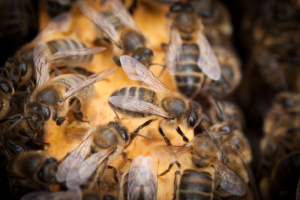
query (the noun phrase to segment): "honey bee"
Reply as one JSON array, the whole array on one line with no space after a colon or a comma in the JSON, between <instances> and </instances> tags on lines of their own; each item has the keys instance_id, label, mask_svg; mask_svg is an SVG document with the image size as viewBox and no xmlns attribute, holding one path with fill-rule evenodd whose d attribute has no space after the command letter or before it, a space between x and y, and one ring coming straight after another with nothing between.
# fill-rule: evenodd
<instances>
[{"instance_id":1,"label":"honey bee","mask_svg":"<svg viewBox=\"0 0 300 200\"><path fill-rule=\"evenodd\" d=\"M211 125L216 124L222 123L224 121L233 121L237 129L242 130L244 126L245 122L244 116L240 108L235 104L231 102L222 100L217 102L213 99L210 99L211 106L209 108L207 113L211 120Z\"/></svg>"},{"instance_id":2,"label":"honey bee","mask_svg":"<svg viewBox=\"0 0 300 200\"><path fill-rule=\"evenodd\" d=\"M219 63L221 71L221 74L219 80L214 80L208 77L205 78L203 85L204 86L201 90L202 93L208 93L212 95L213 97L222 99L228 97L237 87L240 83L242 77L241 66L240 61L236 53L232 47L230 47L231 45L227 45L223 44L219 45L214 45L212 42L212 48L215 53Z\"/></svg>"},{"instance_id":3,"label":"honey bee","mask_svg":"<svg viewBox=\"0 0 300 200\"><path fill-rule=\"evenodd\" d=\"M66 157L58 168L58 171L56 175L57 180L61 182L66 181L66 187L71 188L77 186L79 186L84 189L88 189L94 186L94 185L98 177L100 180L106 168L113 169L114 173L114 177L117 182L119 182L119 178L117 176L117 170L112 166L107 166L108 159L113 161L121 155L126 159L126 154L123 150L130 144L130 137L129 132L126 127L118 121L116 122L111 122L107 125L100 125L90 130L87 134L87 138L73 151L68 155Z\"/></svg>"},{"instance_id":4,"label":"honey bee","mask_svg":"<svg viewBox=\"0 0 300 200\"><path fill-rule=\"evenodd\" d=\"M275 96L275 100L272 107L268 112L266 117L264 121L264 137L261 141L261 151L263 152L260 165L261 170L259 170L263 177L268 177L271 167L280 159L284 156L290 153L300 150L297 142L299 139L299 131L300 129L298 121L299 121L299 99L300 101L299 94L287 92L281 92Z\"/></svg>"},{"instance_id":5,"label":"honey bee","mask_svg":"<svg viewBox=\"0 0 300 200\"><path fill-rule=\"evenodd\" d=\"M99 34L101 38L105 38L109 37L110 41L115 44L113 50L114 54L113 59L117 65L121 66L120 60L118 58L122 55L128 55L138 60L142 63L149 68L153 59L154 55L152 51L149 47L149 42L146 35L141 31L137 25L128 12L125 6L118 0L113 0L109 1L105 1L104 7L102 11L100 12L87 2L83 1L78 1L78 6L82 13L98 27L103 32Z\"/></svg>"},{"instance_id":6,"label":"honey bee","mask_svg":"<svg viewBox=\"0 0 300 200\"><path fill-rule=\"evenodd\" d=\"M212 200L214 196L225 197L232 196L244 196L246 193L246 187L243 182L234 171L233 171L224 164L222 160L222 154L219 145L215 142L218 142L216 138L210 137L203 135L199 135L194 138L192 142L184 146L158 146L153 150L153 154L160 160L171 161L169 169L159 175L160 176L164 175L169 172L175 162L180 167L180 171L175 172L174 189L174 199L198 199L208 199ZM177 160L177 158L185 153L189 153L182 157L184 164L180 164ZM177 174L181 175L179 186L177 186Z\"/></svg>"},{"instance_id":7,"label":"honey bee","mask_svg":"<svg viewBox=\"0 0 300 200\"><path fill-rule=\"evenodd\" d=\"M5 74L10 80L16 84L22 85L27 84L29 80L33 77L34 73L34 69L33 50L36 44L42 39L47 37L55 32L64 32L68 30L70 26L71 22L71 15L64 13L52 19L40 33L36 37L33 41L28 44L24 45L21 49L17 51L14 57L10 57L6 60L5 67Z\"/></svg>"},{"instance_id":8,"label":"honey bee","mask_svg":"<svg viewBox=\"0 0 300 200\"><path fill-rule=\"evenodd\" d=\"M172 18L173 25L171 29L170 41L166 53L166 66L168 69L170 74L174 76L178 90L189 98L194 97L194 95L200 91L204 82L205 75L214 80L219 80L221 75L220 67L217 59L210 45L202 31L201 24L192 6L187 3L178 2L172 5L168 15L171 20Z\"/></svg>"},{"instance_id":9,"label":"honey bee","mask_svg":"<svg viewBox=\"0 0 300 200\"><path fill-rule=\"evenodd\" d=\"M61 125L66 120L65 116L70 109L72 104L75 103L73 110L73 114L76 119L82 121L83 116L81 110L81 101L88 98L93 95L94 89L92 85L93 84L105 78L115 71L118 67L111 68L92 75L88 77L85 77L81 75L73 75L69 74L65 75L61 75L49 80L47 56L50 50L44 43L40 42L35 48L34 53L34 57L36 69L36 88L32 94L31 94L29 102L26 103L25 108L25 114L24 118L26 118L30 127L36 131L52 120L56 121L57 125ZM75 54L72 50L69 54ZM50 59L56 59L55 55ZM63 56L68 56L68 54L64 54ZM70 100L66 100L70 98Z\"/></svg>"},{"instance_id":10,"label":"honey bee","mask_svg":"<svg viewBox=\"0 0 300 200\"><path fill-rule=\"evenodd\" d=\"M31 151L22 153L18 156L14 162L13 166L13 170L19 177L25 177L21 181L22 185L23 185L30 190L46 190L48 185L59 184L55 177L59 163L59 162L56 158L52 157L44 151L40 150L38 151Z\"/></svg>"},{"instance_id":11,"label":"honey bee","mask_svg":"<svg viewBox=\"0 0 300 200\"><path fill-rule=\"evenodd\" d=\"M217 124L215 124L209 128L209 129L212 134L212 135L221 136L220 142L220 146L222 147L224 151L224 155L226 156L225 163L228 167L234 171L243 179L245 183L248 183L248 175L246 169L245 169L241 160L236 154L235 150L232 147L232 145L238 145L240 151L244 162L245 162L245 164L249 165L252 159L251 150L250 145L247 139L244 135L241 130L237 129L235 122L231 120L230 120Z\"/></svg>"},{"instance_id":12,"label":"honey bee","mask_svg":"<svg viewBox=\"0 0 300 200\"><path fill-rule=\"evenodd\" d=\"M161 126L167 126L176 128L177 132L182 136L184 141L188 142L188 139L180 129L179 125L192 129L199 124L202 118L202 106L193 101L189 100L182 95L177 93L173 93L162 83L158 79L152 72L135 59L128 56L124 55L119 58L123 68L128 77L133 80L137 80L145 83L151 88L138 87L138 86L122 88L112 94L108 100L113 110L121 113L127 116L135 118L151 118L146 122L137 128L133 133L138 133L139 130L147 126L152 122L156 120L160 120L159 131L167 144L171 144L170 140L164 133Z\"/></svg>"},{"instance_id":13,"label":"honey bee","mask_svg":"<svg viewBox=\"0 0 300 200\"><path fill-rule=\"evenodd\" d=\"M64 12L69 12L73 8L75 4L75 0L45 0L46 9L51 18L52 18Z\"/></svg>"},{"instance_id":14,"label":"honey bee","mask_svg":"<svg viewBox=\"0 0 300 200\"><path fill-rule=\"evenodd\" d=\"M125 172L122 176L121 185L121 199L130 199L135 200L139 199L148 200L157 200L157 185L158 187L157 178L157 169L156 164L153 159L149 156L145 158L142 156L137 156L133 161L130 167L129 171Z\"/></svg>"},{"instance_id":15,"label":"honey bee","mask_svg":"<svg viewBox=\"0 0 300 200\"><path fill-rule=\"evenodd\" d=\"M196 12L201 19L202 22L204 26L205 27L204 32L207 36L210 42L212 38L219 41L221 40L222 36L229 37L232 35L232 31L231 18L229 12L221 1L209 0L199 0L201 1L193 0L189 0L188 2L193 6Z\"/></svg>"},{"instance_id":16,"label":"honey bee","mask_svg":"<svg viewBox=\"0 0 300 200\"><path fill-rule=\"evenodd\" d=\"M13 71L15 77L16 75L14 82L17 82L21 85L28 82L30 78L34 77L34 49L38 41L50 34L61 29L67 29L62 27L70 23L70 15L66 14L61 14L52 20L41 33L37 36L35 40L21 48L16 54L16 56L11 58L7 59L6 64L8 70L6 70L6 76L11 77ZM61 66L65 66L74 65L81 66L89 62L93 59L93 54L104 50L105 48L101 47L97 48L88 48L84 43L77 39L67 38L60 38L49 41L45 43L49 49L49 54L52 54L54 59L53 61L49 57L47 62L51 63L49 68L49 72L56 71L56 67ZM81 67L72 68L79 71Z\"/></svg>"}]
</instances>

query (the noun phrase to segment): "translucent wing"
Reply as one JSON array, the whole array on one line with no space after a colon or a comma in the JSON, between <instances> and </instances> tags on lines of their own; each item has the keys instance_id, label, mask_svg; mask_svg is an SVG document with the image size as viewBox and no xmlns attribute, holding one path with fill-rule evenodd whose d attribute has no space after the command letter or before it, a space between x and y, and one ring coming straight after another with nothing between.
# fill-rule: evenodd
<instances>
[{"instance_id":1,"label":"translucent wing","mask_svg":"<svg viewBox=\"0 0 300 200\"><path fill-rule=\"evenodd\" d=\"M123 68L128 77L132 80L136 80L144 82L153 90L159 92L167 93L171 93L169 89L154 75L151 71L138 61L130 56L123 55L120 57L120 61Z\"/></svg>"},{"instance_id":2,"label":"translucent wing","mask_svg":"<svg viewBox=\"0 0 300 200\"><path fill-rule=\"evenodd\" d=\"M160 160L163 161L170 163L171 163L175 162L178 158L180 156L183 154L188 152L192 150L191 149L189 146L176 146L162 145L160 146L156 146L152 151L153 155Z\"/></svg>"},{"instance_id":3,"label":"translucent wing","mask_svg":"<svg viewBox=\"0 0 300 200\"><path fill-rule=\"evenodd\" d=\"M211 47L204 34L200 31L198 33L198 37L197 44L199 45L200 51L200 55L198 61L198 65L206 75L210 78L214 80L219 80L219 79L221 75L221 71L220 66L214 52L213 51Z\"/></svg>"},{"instance_id":4,"label":"translucent wing","mask_svg":"<svg viewBox=\"0 0 300 200\"><path fill-rule=\"evenodd\" d=\"M103 31L114 41L117 46L121 47L120 41L119 37L115 28L107 19L102 13L97 10L91 5L88 3L84 1L78 1L77 3L79 8L84 15L90 20L98 27Z\"/></svg>"},{"instance_id":5,"label":"translucent wing","mask_svg":"<svg viewBox=\"0 0 300 200\"><path fill-rule=\"evenodd\" d=\"M109 97L108 101L115 106L127 110L135 112L150 114L160 116L169 119L170 117L168 113L151 103L145 102L135 98L131 97L111 96L113 97Z\"/></svg>"},{"instance_id":6,"label":"translucent wing","mask_svg":"<svg viewBox=\"0 0 300 200\"><path fill-rule=\"evenodd\" d=\"M60 182L66 181L68 172L74 168L78 167L83 161L88 153L90 152L91 148L91 143L93 136L92 131L93 133L94 129L92 129L87 133L89 134L88 136L79 146L66 156L66 157L58 167L58 169L56 175L56 179Z\"/></svg>"},{"instance_id":7,"label":"translucent wing","mask_svg":"<svg viewBox=\"0 0 300 200\"><path fill-rule=\"evenodd\" d=\"M175 75L178 70L177 68L176 70L176 64L179 63L182 55L182 42L180 34L176 27L173 24L171 31L170 41L166 54L166 67L168 68L169 72L171 75Z\"/></svg>"},{"instance_id":8,"label":"translucent wing","mask_svg":"<svg viewBox=\"0 0 300 200\"><path fill-rule=\"evenodd\" d=\"M229 168L220 160L216 160L214 164L214 166L221 176L221 180L220 182L221 188L231 193L232 194L239 196L241 196L245 195L246 191L245 185L244 184L242 180L237 176L235 172L234 172Z\"/></svg>"},{"instance_id":9,"label":"translucent wing","mask_svg":"<svg viewBox=\"0 0 300 200\"><path fill-rule=\"evenodd\" d=\"M52 192L48 192L44 191L34 192L24 195L21 199L22 200L80 200L82 199L82 195L81 190L78 186L67 191Z\"/></svg>"},{"instance_id":10,"label":"translucent wing","mask_svg":"<svg viewBox=\"0 0 300 200\"><path fill-rule=\"evenodd\" d=\"M143 158L143 156L139 156L134 159L130 168L128 179L128 184L127 199L135 199L134 197L140 196L142 186L143 190L144 199L156 199L157 193L157 168L155 163L153 159L150 157Z\"/></svg>"},{"instance_id":11,"label":"translucent wing","mask_svg":"<svg viewBox=\"0 0 300 200\"><path fill-rule=\"evenodd\" d=\"M58 52L52 55L47 57L46 62L48 63L56 60L63 59L71 57L73 57L87 55L97 53L105 50L107 48L103 47L95 47L91 48L85 48L75 49L63 51Z\"/></svg>"},{"instance_id":12,"label":"translucent wing","mask_svg":"<svg viewBox=\"0 0 300 200\"><path fill-rule=\"evenodd\" d=\"M115 67L107 69L95 74L89 76L75 85L70 88L64 95L60 100L60 102L64 101L68 98L86 87L87 87L105 78L114 72L117 68L118 67Z\"/></svg>"},{"instance_id":13,"label":"translucent wing","mask_svg":"<svg viewBox=\"0 0 300 200\"><path fill-rule=\"evenodd\" d=\"M121 20L122 24L127 26L132 27L136 29L139 29L138 25L136 23L131 16L124 4L119 0L109 0L105 2L104 5L111 7L111 9L116 16Z\"/></svg>"},{"instance_id":14,"label":"translucent wing","mask_svg":"<svg viewBox=\"0 0 300 200\"><path fill-rule=\"evenodd\" d=\"M35 38L33 41L38 41L43 39L47 37L56 32L65 32L70 29L69 28L71 24L72 20L71 14L67 13L62 13L51 20L45 27Z\"/></svg>"},{"instance_id":15,"label":"translucent wing","mask_svg":"<svg viewBox=\"0 0 300 200\"><path fill-rule=\"evenodd\" d=\"M58 0L58 2L62 5L66 5L67 4L72 0Z\"/></svg>"},{"instance_id":16,"label":"translucent wing","mask_svg":"<svg viewBox=\"0 0 300 200\"><path fill-rule=\"evenodd\" d=\"M112 149L111 149L92 154L91 156L79 164L76 168L72 168L67 174L66 184L68 188L71 188L79 186L87 180L95 171L100 165L115 149L116 148Z\"/></svg>"},{"instance_id":17,"label":"translucent wing","mask_svg":"<svg viewBox=\"0 0 300 200\"><path fill-rule=\"evenodd\" d=\"M42 85L48 80L49 80L49 76L48 69L49 67L46 61L48 55L51 55L51 51L47 45L43 42L40 42L35 46L34 51L34 58L36 77L36 86L38 87Z\"/></svg>"}]
</instances>

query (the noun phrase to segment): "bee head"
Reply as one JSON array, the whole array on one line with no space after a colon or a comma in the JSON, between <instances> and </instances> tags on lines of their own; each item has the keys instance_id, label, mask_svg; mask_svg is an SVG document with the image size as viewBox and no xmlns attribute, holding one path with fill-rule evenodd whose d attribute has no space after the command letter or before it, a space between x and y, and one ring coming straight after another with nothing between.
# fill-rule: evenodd
<instances>
[{"instance_id":1,"label":"bee head","mask_svg":"<svg viewBox=\"0 0 300 200\"><path fill-rule=\"evenodd\" d=\"M7 94L13 95L14 93L14 89L10 81L5 78L4 76L0 75L0 90Z\"/></svg>"},{"instance_id":2,"label":"bee head","mask_svg":"<svg viewBox=\"0 0 300 200\"><path fill-rule=\"evenodd\" d=\"M50 109L38 103L34 102L30 102L26 107L26 115L30 117L28 120L29 124L32 128L36 130L42 127L44 123L44 121L48 120L50 117Z\"/></svg>"},{"instance_id":3,"label":"bee head","mask_svg":"<svg viewBox=\"0 0 300 200\"><path fill-rule=\"evenodd\" d=\"M189 103L190 107L190 112L188 117L187 124L188 128L195 128L200 122L202 118L202 109L201 105L195 102L191 102Z\"/></svg>"},{"instance_id":4,"label":"bee head","mask_svg":"<svg viewBox=\"0 0 300 200\"><path fill-rule=\"evenodd\" d=\"M40 181L41 181L48 184L56 184L58 183L56 179L56 174L59 163L55 158L48 158L43 164L42 166L38 172L38 174L37 174Z\"/></svg>"},{"instance_id":5,"label":"bee head","mask_svg":"<svg viewBox=\"0 0 300 200\"><path fill-rule=\"evenodd\" d=\"M129 141L129 135L128 130L121 122L117 121L115 122L111 122L107 125L114 127L118 132L121 136L125 143L128 143Z\"/></svg>"},{"instance_id":6,"label":"bee head","mask_svg":"<svg viewBox=\"0 0 300 200\"><path fill-rule=\"evenodd\" d=\"M143 50L133 56L133 58L134 58L143 64L147 66L148 63L151 63L152 60L154 55L152 50L147 48L143 49L141 49Z\"/></svg>"}]
</instances>

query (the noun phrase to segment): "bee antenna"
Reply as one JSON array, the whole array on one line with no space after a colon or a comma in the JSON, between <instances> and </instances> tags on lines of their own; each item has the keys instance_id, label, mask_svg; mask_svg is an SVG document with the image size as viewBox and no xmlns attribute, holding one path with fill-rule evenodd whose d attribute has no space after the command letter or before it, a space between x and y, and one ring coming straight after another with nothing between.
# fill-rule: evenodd
<instances>
[{"instance_id":1,"label":"bee antenna","mask_svg":"<svg viewBox=\"0 0 300 200\"><path fill-rule=\"evenodd\" d=\"M145 138L149 140L153 140L151 138L141 135L137 133L131 133L129 134L140 136Z\"/></svg>"},{"instance_id":2,"label":"bee antenna","mask_svg":"<svg viewBox=\"0 0 300 200\"><path fill-rule=\"evenodd\" d=\"M114 106L111 106L111 107L113 110L119 121L121 121L118 115L115 110Z\"/></svg>"},{"instance_id":3,"label":"bee antenna","mask_svg":"<svg viewBox=\"0 0 300 200\"><path fill-rule=\"evenodd\" d=\"M43 130L46 135L47 137L48 135L48 134L43 124L42 126Z\"/></svg>"},{"instance_id":4,"label":"bee antenna","mask_svg":"<svg viewBox=\"0 0 300 200\"><path fill-rule=\"evenodd\" d=\"M224 116L222 111L220 107L219 108L218 99L217 101L214 97L214 100L219 111L223 122L225 120L225 116Z\"/></svg>"},{"instance_id":5,"label":"bee antenna","mask_svg":"<svg viewBox=\"0 0 300 200\"><path fill-rule=\"evenodd\" d=\"M240 155L239 146L236 144L234 144L233 147L236 153L239 157L243 164L244 168L245 168L247 173L250 180L251 185L254 191L254 195L256 200L259 200L259 197L257 189L255 182L254 177L246 163L244 161L241 154Z\"/></svg>"},{"instance_id":6,"label":"bee antenna","mask_svg":"<svg viewBox=\"0 0 300 200\"><path fill-rule=\"evenodd\" d=\"M203 127L211 139L212 141L213 139L213 138L206 128L202 122L203 121L200 122Z\"/></svg>"},{"instance_id":7,"label":"bee antenna","mask_svg":"<svg viewBox=\"0 0 300 200\"><path fill-rule=\"evenodd\" d=\"M32 117L26 116L24 116L22 117L9 127L8 131L9 129L9 131L13 129L11 128L14 128L18 123L24 119L28 119Z\"/></svg>"}]
</instances>

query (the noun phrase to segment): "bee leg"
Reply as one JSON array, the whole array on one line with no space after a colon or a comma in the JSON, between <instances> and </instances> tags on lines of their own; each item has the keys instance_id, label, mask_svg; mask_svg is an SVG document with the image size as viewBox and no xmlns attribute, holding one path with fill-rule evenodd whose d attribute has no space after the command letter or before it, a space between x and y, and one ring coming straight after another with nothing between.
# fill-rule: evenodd
<instances>
[{"instance_id":1,"label":"bee leg","mask_svg":"<svg viewBox=\"0 0 300 200\"><path fill-rule=\"evenodd\" d=\"M80 109L81 109L81 103L79 98L78 97L74 97L71 101L71 102L75 101L75 104L73 110L73 114L76 119L83 122L88 122L90 121L82 120L83 119L83 115Z\"/></svg>"},{"instance_id":2,"label":"bee leg","mask_svg":"<svg viewBox=\"0 0 300 200\"><path fill-rule=\"evenodd\" d=\"M33 133L29 132L20 131L19 134L26 137L30 138L31 141L36 144L41 145L51 145L48 143L46 143L42 141L42 140L38 138L36 134L31 134Z\"/></svg>"},{"instance_id":3,"label":"bee leg","mask_svg":"<svg viewBox=\"0 0 300 200\"><path fill-rule=\"evenodd\" d=\"M162 176L168 173L172 168L174 164L178 164L177 165L180 169L181 165L178 161L174 161L176 162L170 164L167 170L161 173L159 176Z\"/></svg>"},{"instance_id":4,"label":"bee leg","mask_svg":"<svg viewBox=\"0 0 300 200\"><path fill-rule=\"evenodd\" d=\"M31 141L39 145L51 145L48 143L46 143L42 141L42 140L37 137L33 138L31 138Z\"/></svg>"},{"instance_id":5,"label":"bee leg","mask_svg":"<svg viewBox=\"0 0 300 200\"><path fill-rule=\"evenodd\" d=\"M120 60L115 56L112 57L112 58L117 65L120 66L121 66Z\"/></svg>"},{"instance_id":6,"label":"bee leg","mask_svg":"<svg viewBox=\"0 0 300 200\"><path fill-rule=\"evenodd\" d=\"M59 127L66 119L66 117L59 117L61 118L57 118L56 123Z\"/></svg>"},{"instance_id":7,"label":"bee leg","mask_svg":"<svg viewBox=\"0 0 300 200\"><path fill-rule=\"evenodd\" d=\"M182 137L185 142L189 142L189 140L184 134L182 131L179 126L178 126L177 130L176 130Z\"/></svg>"},{"instance_id":8,"label":"bee leg","mask_svg":"<svg viewBox=\"0 0 300 200\"><path fill-rule=\"evenodd\" d=\"M149 125L154 121L157 119L152 119L145 122L145 123L141 125L133 131L133 133L137 133L143 128ZM137 135L131 135L135 137Z\"/></svg>"},{"instance_id":9,"label":"bee leg","mask_svg":"<svg viewBox=\"0 0 300 200\"><path fill-rule=\"evenodd\" d=\"M175 173L174 184L174 193L173 200L176 200L176 196L178 184L176 183L178 183L177 178L178 173L180 176L180 171L176 171Z\"/></svg>"},{"instance_id":10,"label":"bee leg","mask_svg":"<svg viewBox=\"0 0 300 200\"><path fill-rule=\"evenodd\" d=\"M159 131L162 136L167 144L168 145L172 145L169 138L165 135L161 127L159 127Z\"/></svg>"},{"instance_id":11,"label":"bee leg","mask_svg":"<svg viewBox=\"0 0 300 200\"><path fill-rule=\"evenodd\" d=\"M119 179L117 175L118 172L116 168L112 166L107 165L109 166L107 166L108 169L112 169L113 171L114 178L116 182L119 182Z\"/></svg>"},{"instance_id":12,"label":"bee leg","mask_svg":"<svg viewBox=\"0 0 300 200\"><path fill-rule=\"evenodd\" d=\"M122 155L125 160L131 161L133 160L128 158L126 153L124 152L122 152Z\"/></svg>"}]
</instances>

